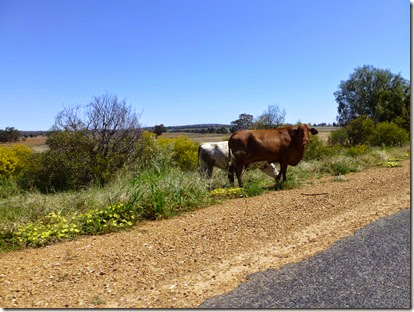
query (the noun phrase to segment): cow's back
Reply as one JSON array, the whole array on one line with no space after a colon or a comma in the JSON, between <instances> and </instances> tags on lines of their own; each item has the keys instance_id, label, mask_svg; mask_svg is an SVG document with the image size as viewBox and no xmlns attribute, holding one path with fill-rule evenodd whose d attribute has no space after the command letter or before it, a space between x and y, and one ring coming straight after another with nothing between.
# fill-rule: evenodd
<instances>
[{"instance_id":1,"label":"cow's back","mask_svg":"<svg viewBox=\"0 0 414 312\"><path fill-rule=\"evenodd\" d=\"M200 145L200 159L205 162L211 163L212 165L217 167L221 169L226 169L228 164L228 141L221 141L219 142L204 143Z\"/></svg>"},{"instance_id":2,"label":"cow's back","mask_svg":"<svg viewBox=\"0 0 414 312\"><path fill-rule=\"evenodd\" d=\"M289 134L289 128L277 128L279 129L259 130L244 130L234 133L229 140L229 146L234 156L246 164L258 161L279 162L287 156L285 155L291 141L291 138Z\"/></svg>"}]
</instances>

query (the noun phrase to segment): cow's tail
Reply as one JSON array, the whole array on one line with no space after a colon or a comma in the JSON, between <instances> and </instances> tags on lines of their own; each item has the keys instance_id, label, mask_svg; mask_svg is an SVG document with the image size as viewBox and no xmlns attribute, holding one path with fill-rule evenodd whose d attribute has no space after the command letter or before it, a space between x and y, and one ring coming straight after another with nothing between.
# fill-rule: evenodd
<instances>
[{"instance_id":1,"label":"cow's tail","mask_svg":"<svg viewBox=\"0 0 414 312\"><path fill-rule=\"evenodd\" d=\"M228 162L227 167L228 177L230 181L230 183L234 183L234 167L233 163L234 159L232 151L230 145L230 140L229 138L228 145Z\"/></svg>"},{"instance_id":2,"label":"cow's tail","mask_svg":"<svg viewBox=\"0 0 414 312\"><path fill-rule=\"evenodd\" d=\"M198 148L198 165L200 168L200 159L201 147L201 143Z\"/></svg>"}]
</instances>

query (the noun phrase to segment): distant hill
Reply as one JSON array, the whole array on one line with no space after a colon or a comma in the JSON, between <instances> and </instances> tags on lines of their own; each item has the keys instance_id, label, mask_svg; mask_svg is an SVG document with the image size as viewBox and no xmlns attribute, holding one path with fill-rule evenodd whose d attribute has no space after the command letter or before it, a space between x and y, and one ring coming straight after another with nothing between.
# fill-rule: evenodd
<instances>
[{"instance_id":1,"label":"distant hill","mask_svg":"<svg viewBox=\"0 0 414 312\"><path fill-rule=\"evenodd\" d=\"M231 125L227 124L222 124L213 123L209 124L195 124L191 125L171 126L166 126L167 132L186 132L207 133L229 133ZM152 131L153 127L144 127L143 129L145 130Z\"/></svg>"},{"instance_id":2,"label":"distant hill","mask_svg":"<svg viewBox=\"0 0 414 312\"><path fill-rule=\"evenodd\" d=\"M19 131L21 136L26 137L31 137L42 136L46 136L49 131Z\"/></svg>"}]
</instances>

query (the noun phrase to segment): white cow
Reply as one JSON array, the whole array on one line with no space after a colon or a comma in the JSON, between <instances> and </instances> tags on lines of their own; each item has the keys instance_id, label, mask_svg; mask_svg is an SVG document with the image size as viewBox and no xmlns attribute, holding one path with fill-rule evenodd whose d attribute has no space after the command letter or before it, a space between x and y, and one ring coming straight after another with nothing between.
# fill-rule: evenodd
<instances>
[{"instance_id":1,"label":"white cow","mask_svg":"<svg viewBox=\"0 0 414 312\"><path fill-rule=\"evenodd\" d=\"M227 171L229 159L228 141L222 141L218 142L203 143L199 146L198 151L198 157L200 165L200 174L204 176L207 172L207 175L210 179L212 176L213 168L216 167ZM269 164L265 163L259 166L259 169L270 177L274 178L278 175L278 171L273 163Z\"/></svg>"}]
</instances>

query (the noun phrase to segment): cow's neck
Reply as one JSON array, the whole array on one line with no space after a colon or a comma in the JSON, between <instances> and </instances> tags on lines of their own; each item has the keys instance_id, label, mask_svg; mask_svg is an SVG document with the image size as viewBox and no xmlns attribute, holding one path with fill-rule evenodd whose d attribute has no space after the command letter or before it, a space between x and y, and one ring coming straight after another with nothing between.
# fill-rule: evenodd
<instances>
[{"instance_id":1,"label":"cow's neck","mask_svg":"<svg viewBox=\"0 0 414 312\"><path fill-rule=\"evenodd\" d=\"M301 143L297 143L291 142L293 143L291 147L290 146L289 158L288 156L289 161L289 165L297 165L303 157L304 153L304 149L305 145L300 142Z\"/></svg>"}]
</instances>

